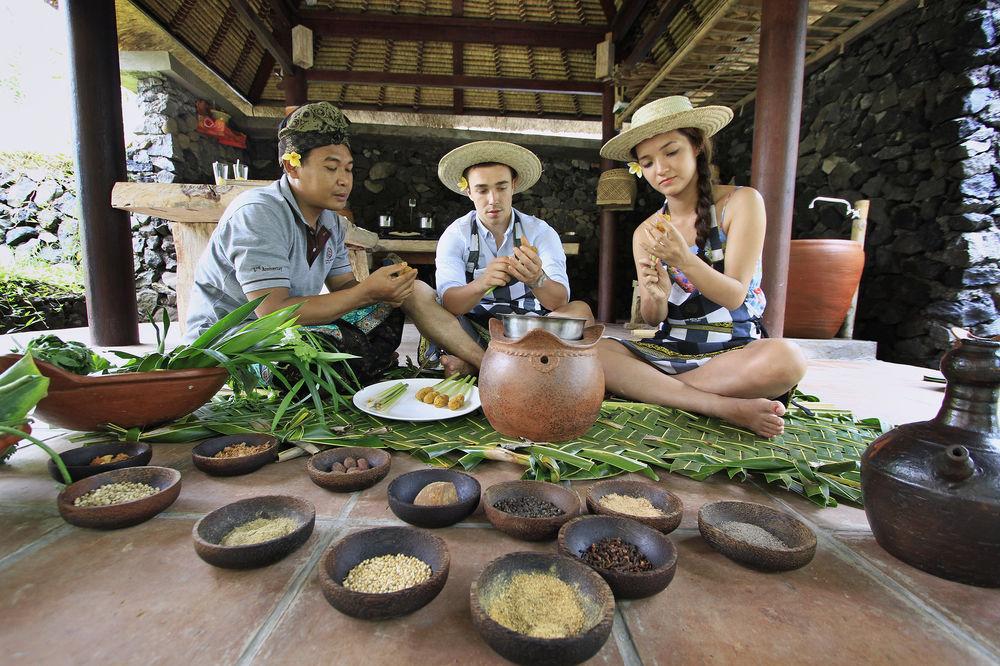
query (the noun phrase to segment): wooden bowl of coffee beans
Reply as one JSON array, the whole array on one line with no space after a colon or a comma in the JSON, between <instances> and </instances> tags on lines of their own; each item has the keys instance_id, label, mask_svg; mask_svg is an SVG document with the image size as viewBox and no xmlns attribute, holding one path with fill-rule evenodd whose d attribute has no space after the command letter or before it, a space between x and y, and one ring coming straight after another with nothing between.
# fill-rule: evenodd
<instances>
[{"instance_id":1,"label":"wooden bowl of coffee beans","mask_svg":"<svg viewBox=\"0 0 1000 666\"><path fill-rule=\"evenodd\" d=\"M386 477L390 469L391 457L385 450L361 447L331 449L312 456L307 465L307 470L312 481L321 487L336 492L353 492L371 487Z\"/></svg>"},{"instance_id":2,"label":"wooden bowl of coffee beans","mask_svg":"<svg viewBox=\"0 0 1000 666\"><path fill-rule=\"evenodd\" d=\"M443 589L449 573L450 557L445 541L426 530L400 526L369 529L352 533L332 546L323 556L318 573L323 595L334 608L350 616L370 620L382 620L412 613L432 601Z\"/></svg>"},{"instance_id":3,"label":"wooden bowl of coffee beans","mask_svg":"<svg viewBox=\"0 0 1000 666\"><path fill-rule=\"evenodd\" d=\"M642 598L657 594L668 586L675 574L677 563L677 551L671 540L657 530L627 518L598 515L576 517L561 528L558 537L558 549L561 554L575 558L594 569L607 583L617 598Z\"/></svg>"}]
</instances>

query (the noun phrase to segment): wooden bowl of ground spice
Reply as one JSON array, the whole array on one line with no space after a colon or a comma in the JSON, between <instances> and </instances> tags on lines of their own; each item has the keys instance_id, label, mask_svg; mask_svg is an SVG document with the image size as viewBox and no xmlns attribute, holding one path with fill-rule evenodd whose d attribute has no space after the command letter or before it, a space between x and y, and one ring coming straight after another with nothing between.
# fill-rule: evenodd
<instances>
[{"instance_id":1,"label":"wooden bowl of ground spice","mask_svg":"<svg viewBox=\"0 0 1000 666\"><path fill-rule=\"evenodd\" d=\"M206 563L223 568L244 569L265 566L283 558L304 544L312 534L315 522L315 509L312 503L297 497L274 495L249 498L226 505L204 516L193 526L192 535L196 552Z\"/></svg>"},{"instance_id":2,"label":"wooden bowl of ground spice","mask_svg":"<svg viewBox=\"0 0 1000 666\"><path fill-rule=\"evenodd\" d=\"M591 513L622 517L637 521L665 534L674 531L679 525L683 516L683 503L677 495L652 483L643 481L622 479L610 479L593 484L588 490L586 499L587 507Z\"/></svg>"},{"instance_id":3,"label":"wooden bowl of ground spice","mask_svg":"<svg viewBox=\"0 0 1000 666\"><path fill-rule=\"evenodd\" d=\"M277 461L277 440L274 436L263 434L246 434L218 437L205 440L192 449L192 460L195 467L208 474L216 476L233 476L251 473L272 462Z\"/></svg>"},{"instance_id":4,"label":"wooden bowl of ground spice","mask_svg":"<svg viewBox=\"0 0 1000 666\"><path fill-rule=\"evenodd\" d=\"M765 571L779 571L799 568L810 562L815 554L817 543L815 535L806 524L785 512L761 504L737 501L721 501L702 505L698 515L699 529L703 538L715 549L731 559Z\"/></svg>"},{"instance_id":5,"label":"wooden bowl of ground spice","mask_svg":"<svg viewBox=\"0 0 1000 666\"><path fill-rule=\"evenodd\" d=\"M669 585L676 571L677 551L671 540L659 531L630 519L611 516L581 516L566 523L559 532L558 547L561 554L579 559L599 573L607 582L617 598L643 598L659 593Z\"/></svg>"},{"instance_id":6,"label":"wooden bowl of ground spice","mask_svg":"<svg viewBox=\"0 0 1000 666\"><path fill-rule=\"evenodd\" d=\"M610 635L615 604L612 592L605 581L589 567L568 557L534 552L514 552L491 561L473 583L470 592L470 605L473 622L484 641L503 658L522 664L575 664L585 661L598 653Z\"/></svg>"},{"instance_id":7,"label":"wooden bowl of ground spice","mask_svg":"<svg viewBox=\"0 0 1000 666\"><path fill-rule=\"evenodd\" d=\"M575 491L559 485L541 481L510 481L496 484L488 488L484 495L484 509L489 522L499 530L516 538L529 541L541 541L555 538L562 525L578 515L581 509L580 499Z\"/></svg>"},{"instance_id":8,"label":"wooden bowl of ground spice","mask_svg":"<svg viewBox=\"0 0 1000 666\"><path fill-rule=\"evenodd\" d=\"M142 442L134 443L108 443L82 447L59 453L72 480L77 481L104 472L118 469L148 465L152 457L152 449L149 444ZM52 460L48 460L48 469L53 478L59 482L63 481L62 475Z\"/></svg>"},{"instance_id":9,"label":"wooden bowl of ground spice","mask_svg":"<svg viewBox=\"0 0 1000 666\"><path fill-rule=\"evenodd\" d=\"M307 464L307 471L312 481L318 486L336 492L353 492L373 486L386 477L390 469L391 457L385 450L361 447L348 447L331 449L312 456Z\"/></svg>"},{"instance_id":10,"label":"wooden bowl of ground spice","mask_svg":"<svg viewBox=\"0 0 1000 666\"><path fill-rule=\"evenodd\" d=\"M445 541L426 530L403 526L369 529L353 533L333 545L323 556L319 569L319 579L325 598L336 609L350 616L368 620L382 620L412 613L432 601L444 587L450 568L450 557Z\"/></svg>"},{"instance_id":11,"label":"wooden bowl of ground spice","mask_svg":"<svg viewBox=\"0 0 1000 666\"><path fill-rule=\"evenodd\" d=\"M467 474L452 469L431 468L413 471L399 476L390 483L387 490L389 507L395 515L405 522L421 527L436 528L448 526L463 520L473 513L479 505L481 494L481 486L475 478ZM444 504L419 504L416 500L421 491L428 485L441 482L453 484L456 501Z\"/></svg>"},{"instance_id":12,"label":"wooden bowl of ground spice","mask_svg":"<svg viewBox=\"0 0 1000 666\"><path fill-rule=\"evenodd\" d=\"M115 529L135 525L150 519L170 506L178 497L181 486L181 474L176 470L164 467L142 466L114 470L87 477L64 488L57 497L57 504L60 515L69 523L77 526L101 529Z\"/></svg>"}]
</instances>

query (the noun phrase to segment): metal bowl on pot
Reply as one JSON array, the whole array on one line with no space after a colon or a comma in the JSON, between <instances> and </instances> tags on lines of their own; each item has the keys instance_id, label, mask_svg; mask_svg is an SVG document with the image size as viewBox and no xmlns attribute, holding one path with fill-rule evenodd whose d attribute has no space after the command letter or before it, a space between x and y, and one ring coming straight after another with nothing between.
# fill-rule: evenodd
<instances>
[{"instance_id":1,"label":"metal bowl on pot","mask_svg":"<svg viewBox=\"0 0 1000 666\"><path fill-rule=\"evenodd\" d=\"M524 337L530 330L542 329L550 332L563 340L579 340L583 338L583 332L586 325L586 319L580 318L510 314L498 315L503 325L504 335L514 339Z\"/></svg>"}]
</instances>

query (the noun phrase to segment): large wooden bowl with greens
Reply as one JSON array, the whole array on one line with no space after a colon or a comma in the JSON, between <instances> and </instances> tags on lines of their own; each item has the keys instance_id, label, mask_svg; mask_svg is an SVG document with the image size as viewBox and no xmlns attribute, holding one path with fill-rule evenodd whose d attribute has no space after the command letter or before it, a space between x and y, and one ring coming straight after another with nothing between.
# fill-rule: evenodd
<instances>
[{"instance_id":1,"label":"large wooden bowl with greens","mask_svg":"<svg viewBox=\"0 0 1000 666\"><path fill-rule=\"evenodd\" d=\"M144 427L168 422L189 414L207 402L222 387L229 375L228 369L218 367L181 370L160 370L148 372L131 372L103 375L75 375L36 358L35 363L42 374L50 380L47 396L38 403L35 409L35 416L49 425L73 430L88 431L98 430L111 423L125 428ZM0 355L0 373L22 358L18 354Z\"/></svg>"}]
</instances>

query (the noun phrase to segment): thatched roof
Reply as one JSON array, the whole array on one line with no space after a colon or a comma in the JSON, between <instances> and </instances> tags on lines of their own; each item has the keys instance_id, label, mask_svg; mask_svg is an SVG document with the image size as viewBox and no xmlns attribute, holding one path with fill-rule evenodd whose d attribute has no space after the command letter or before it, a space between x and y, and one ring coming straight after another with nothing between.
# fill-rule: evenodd
<instances>
[{"instance_id":1,"label":"thatched roof","mask_svg":"<svg viewBox=\"0 0 1000 666\"><path fill-rule=\"evenodd\" d=\"M290 27L301 24L312 29L314 66L306 72L309 100L331 100L349 109L360 109L590 119L600 119L602 83L595 76L595 48L607 32L614 35L617 63L613 80L623 101L686 93L696 101L734 105L755 91L761 0L318 0L312 5L294 0L131 0L132 4L156 22L253 104L283 106L281 75L291 52ZM858 32L869 18L901 0L811 0L807 54L814 57L848 31Z\"/></svg>"}]
</instances>

